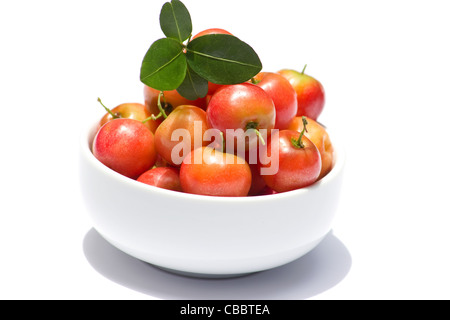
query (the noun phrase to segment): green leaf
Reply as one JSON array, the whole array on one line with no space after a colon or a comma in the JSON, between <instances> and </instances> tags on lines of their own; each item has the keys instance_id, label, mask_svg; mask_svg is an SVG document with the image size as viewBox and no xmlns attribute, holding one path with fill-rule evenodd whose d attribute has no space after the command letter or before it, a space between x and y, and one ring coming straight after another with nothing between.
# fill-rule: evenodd
<instances>
[{"instance_id":1,"label":"green leaf","mask_svg":"<svg viewBox=\"0 0 450 320\"><path fill-rule=\"evenodd\" d=\"M178 93L184 97L189 100L195 100L199 98L202 98L206 96L208 92L208 81L201 77L196 73L188 66L186 73L186 76L182 84L177 89Z\"/></svg>"},{"instance_id":2,"label":"green leaf","mask_svg":"<svg viewBox=\"0 0 450 320\"><path fill-rule=\"evenodd\" d=\"M183 45L172 39L164 38L156 41L151 45L144 58L141 66L140 77L141 82L157 90L163 91L174 90L183 82L186 74L187 64L185 56L183 53Z\"/></svg>"},{"instance_id":3,"label":"green leaf","mask_svg":"<svg viewBox=\"0 0 450 320\"><path fill-rule=\"evenodd\" d=\"M186 56L189 66L202 77L211 82L218 84L236 84L244 82L250 79L260 72L262 68L262 64L256 52L246 43L233 36L225 34L210 34L195 39L188 43Z\"/></svg>"},{"instance_id":4,"label":"green leaf","mask_svg":"<svg viewBox=\"0 0 450 320\"><path fill-rule=\"evenodd\" d=\"M177 0L173 0L164 4L161 10L160 17L160 25L162 30L166 37L174 39L181 43L186 40L191 36L192 32L192 23L190 15L187 9L181 1Z\"/></svg>"}]
</instances>

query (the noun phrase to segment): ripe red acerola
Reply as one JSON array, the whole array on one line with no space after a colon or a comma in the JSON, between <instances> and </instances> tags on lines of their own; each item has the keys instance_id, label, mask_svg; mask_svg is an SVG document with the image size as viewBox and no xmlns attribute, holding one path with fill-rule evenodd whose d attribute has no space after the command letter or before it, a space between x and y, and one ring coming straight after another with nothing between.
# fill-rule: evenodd
<instances>
[{"instance_id":1,"label":"ripe red acerola","mask_svg":"<svg viewBox=\"0 0 450 320\"><path fill-rule=\"evenodd\" d=\"M92 150L95 157L106 166L123 175L134 179L153 166L156 160L156 152L153 133L141 122L133 119L122 118L111 120L101 127L94 138Z\"/></svg>"},{"instance_id":2,"label":"ripe red acerola","mask_svg":"<svg viewBox=\"0 0 450 320\"><path fill-rule=\"evenodd\" d=\"M238 157L232 154L224 153L209 147L203 147L193 150L183 161L180 171L180 180L183 191L188 193L213 196L233 196L238 197L247 196L251 186L252 180L252 176L250 168L244 159Z\"/></svg>"},{"instance_id":3,"label":"ripe red acerola","mask_svg":"<svg viewBox=\"0 0 450 320\"><path fill-rule=\"evenodd\" d=\"M302 72L301 73L297 71L285 69L277 72L289 81L297 94L298 111L296 116L306 116L316 121L323 110L325 103L325 93L322 84L316 79Z\"/></svg>"}]
</instances>

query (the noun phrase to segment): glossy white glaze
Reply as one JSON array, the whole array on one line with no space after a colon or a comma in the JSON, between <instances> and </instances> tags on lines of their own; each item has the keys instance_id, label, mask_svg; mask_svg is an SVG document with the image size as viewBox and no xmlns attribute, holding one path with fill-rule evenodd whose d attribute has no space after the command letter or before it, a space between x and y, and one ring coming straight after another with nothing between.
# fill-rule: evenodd
<instances>
[{"instance_id":1,"label":"glossy white glaze","mask_svg":"<svg viewBox=\"0 0 450 320\"><path fill-rule=\"evenodd\" d=\"M336 162L331 172L320 181L307 188L269 196L233 198L194 195L171 191L154 187L132 180L113 171L102 164L91 153L90 146L97 127L95 123L86 129L81 138L80 174L82 193L94 227L106 240L119 249L136 258L166 269L177 271L186 274L201 274L215 277L237 275L265 270L286 264L306 254L316 246L331 229L339 199L344 165L344 152L333 136L331 136L336 152Z\"/></svg>"}]
</instances>

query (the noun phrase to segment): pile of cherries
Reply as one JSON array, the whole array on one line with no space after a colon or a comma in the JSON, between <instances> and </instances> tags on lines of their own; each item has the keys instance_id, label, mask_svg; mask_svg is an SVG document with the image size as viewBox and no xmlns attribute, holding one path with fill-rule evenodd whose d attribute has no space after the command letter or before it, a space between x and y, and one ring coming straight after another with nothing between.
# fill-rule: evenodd
<instances>
[{"instance_id":1,"label":"pile of cherries","mask_svg":"<svg viewBox=\"0 0 450 320\"><path fill-rule=\"evenodd\" d=\"M123 103L112 109L104 108L108 111L100 121L92 146L93 155L107 167L125 176L150 185L175 191L212 196L247 196L266 195L294 190L308 186L323 178L333 168L334 150L327 131L317 120L324 107L325 101L324 89L319 81L301 71L285 69L277 72L262 72L247 82L233 85L220 85L209 83L207 97L191 101L181 96L176 90L161 92L144 85L144 103ZM198 35L214 33L229 33L221 29L208 29Z\"/></svg>"}]
</instances>

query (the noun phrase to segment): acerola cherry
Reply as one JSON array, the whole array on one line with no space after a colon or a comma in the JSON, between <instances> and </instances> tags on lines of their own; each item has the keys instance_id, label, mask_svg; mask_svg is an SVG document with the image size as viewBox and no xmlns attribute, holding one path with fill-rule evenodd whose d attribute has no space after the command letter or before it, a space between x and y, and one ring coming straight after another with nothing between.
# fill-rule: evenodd
<instances>
[{"instance_id":1,"label":"acerola cherry","mask_svg":"<svg viewBox=\"0 0 450 320\"><path fill-rule=\"evenodd\" d=\"M261 161L261 167L270 167L271 148L271 144L275 143L279 143L279 167L278 172L272 175L261 175L269 188L277 192L284 192L301 188L311 185L318 179L321 169L321 161L320 154L316 146L308 138L304 136L305 128L300 135L297 131L289 130L283 130L273 135L267 147L267 154L270 158L266 158L266 153L263 153ZM306 127L306 122L303 123Z\"/></svg>"},{"instance_id":2,"label":"acerola cherry","mask_svg":"<svg viewBox=\"0 0 450 320\"><path fill-rule=\"evenodd\" d=\"M172 165L162 157L161 156L160 154L157 154L156 161L154 165L154 167L171 167Z\"/></svg>"},{"instance_id":3,"label":"acerola cherry","mask_svg":"<svg viewBox=\"0 0 450 320\"><path fill-rule=\"evenodd\" d=\"M201 108L206 110L206 97L195 100L189 100L180 95L175 89L170 91L164 91L164 95L162 99L161 98L161 103L166 112L167 115L175 108L181 105L193 105ZM144 88L144 96L145 106L149 111L149 112L155 116L157 116L161 113L158 107L158 96L162 92L145 85ZM158 123L160 123L165 119L162 117L157 120Z\"/></svg>"},{"instance_id":4,"label":"acerola cherry","mask_svg":"<svg viewBox=\"0 0 450 320\"><path fill-rule=\"evenodd\" d=\"M181 186L179 177L179 173L178 169L170 167L155 167L145 172L138 177L137 181L150 185L169 190L177 191L181 191Z\"/></svg>"},{"instance_id":5,"label":"acerola cherry","mask_svg":"<svg viewBox=\"0 0 450 320\"><path fill-rule=\"evenodd\" d=\"M298 109L297 116L305 116L314 120L317 120L324 107L325 101L325 93L322 84L314 78L304 73L305 68L301 73L297 71L284 69L278 72L281 75L286 78L290 82L297 94Z\"/></svg>"},{"instance_id":6,"label":"acerola cherry","mask_svg":"<svg viewBox=\"0 0 450 320\"><path fill-rule=\"evenodd\" d=\"M288 80L279 74L267 72L261 72L252 80L257 82L256 85L262 88L272 99L274 103L276 111L276 117L275 128L280 130L287 129L288 125L297 114L297 95L294 89Z\"/></svg>"},{"instance_id":7,"label":"acerola cherry","mask_svg":"<svg viewBox=\"0 0 450 320\"><path fill-rule=\"evenodd\" d=\"M200 32L194 36L193 35L192 40L201 36L207 35L210 34L227 34L232 35L231 33L226 30L219 28L211 28L204 30Z\"/></svg>"},{"instance_id":8,"label":"acerola cherry","mask_svg":"<svg viewBox=\"0 0 450 320\"><path fill-rule=\"evenodd\" d=\"M331 171L334 161L334 148L332 144L329 136L325 128L317 122L307 117L306 118L308 125L308 129L305 133L305 136L311 140L318 149L320 153L321 157L322 163L321 171L318 179L322 178ZM295 130L300 133L303 129L303 122L302 117L296 117L289 126L288 130Z\"/></svg>"},{"instance_id":9,"label":"acerola cherry","mask_svg":"<svg viewBox=\"0 0 450 320\"><path fill-rule=\"evenodd\" d=\"M148 120L143 123L154 133L158 125L158 124L155 120L149 119L151 116L151 114L142 103L124 103L117 106L111 110L103 105L99 97L98 100L100 102L107 112L100 121L99 128L109 121L113 119L122 118L126 118L133 119L141 121Z\"/></svg>"},{"instance_id":10,"label":"acerola cherry","mask_svg":"<svg viewBox=\"0 0 450 320\"><path fill-rule=\"evenodd\" d=\"M100 128L95 137L93 143L93 153L96 158L105 165L115 171L125 176L135 179L153 166L156 160L156 152L153 133L140 121L132 119L123 118L121 119L114 119L108 122Z\"/></svg>"},{"instance_id":11,"label":"acerola cherry","mask_svg":"<svg viewBox=\"0 0 450 320\"><path fill-rule=\"evenodd\" d=\"M257 135L261 129L267 129L267 135L269 136L275 124L276 113L274 103L268 94L261 88L253 84L246 83L223 86L212 96L207 109L207 120L210 127L220 130L224 135L227 144L231 142L227 138L227 129L233 130L242 129L240 134L236 130L234 139L235 146L239 143L245 142L245 149L249 151L249 145L257 145L252 143L258 139ZM244 140L246 132L251 141ZM253 130L250 132L246 131Z\"/></svg>"},{"instance_id":12,"label":"acerola cherry","mask_svg":"<svg viewBox=\"0 0 450 320\"><path fill-rule=\"evenodd\" d=\"M236 197L247 196L252 182L252 176L250 168L244 159L238 157L232 154L225 153L209 147L202 147L194 150L184 159L180 169L180 180L183 191L188 193L213 196L223 196Z\"/></svg>"},{"instance_id":13,"label":"acerola cherry","mask_svg":"<svg viewBox=\"0 0 450 320\"><path fill-rule=\"evenodd\" d=\"M211 142L207 141L203 141L203 135L208 128L206 116L206 112L199 107L188 105L182 105L173 110L165 120L160 124L155 133L155 139L156 149L159 155L172 165L179 166L186 155L196 147L206 146ZM173 134L176 129L182 129L188 136L173 137ZM175 147L179 147L181 149L175 151L175 155L172 154ZM201 143L196 146L195 143L195 139ZM178 131L181 135L183 132L180 130Z\"/></svg>"}]
</instances>

